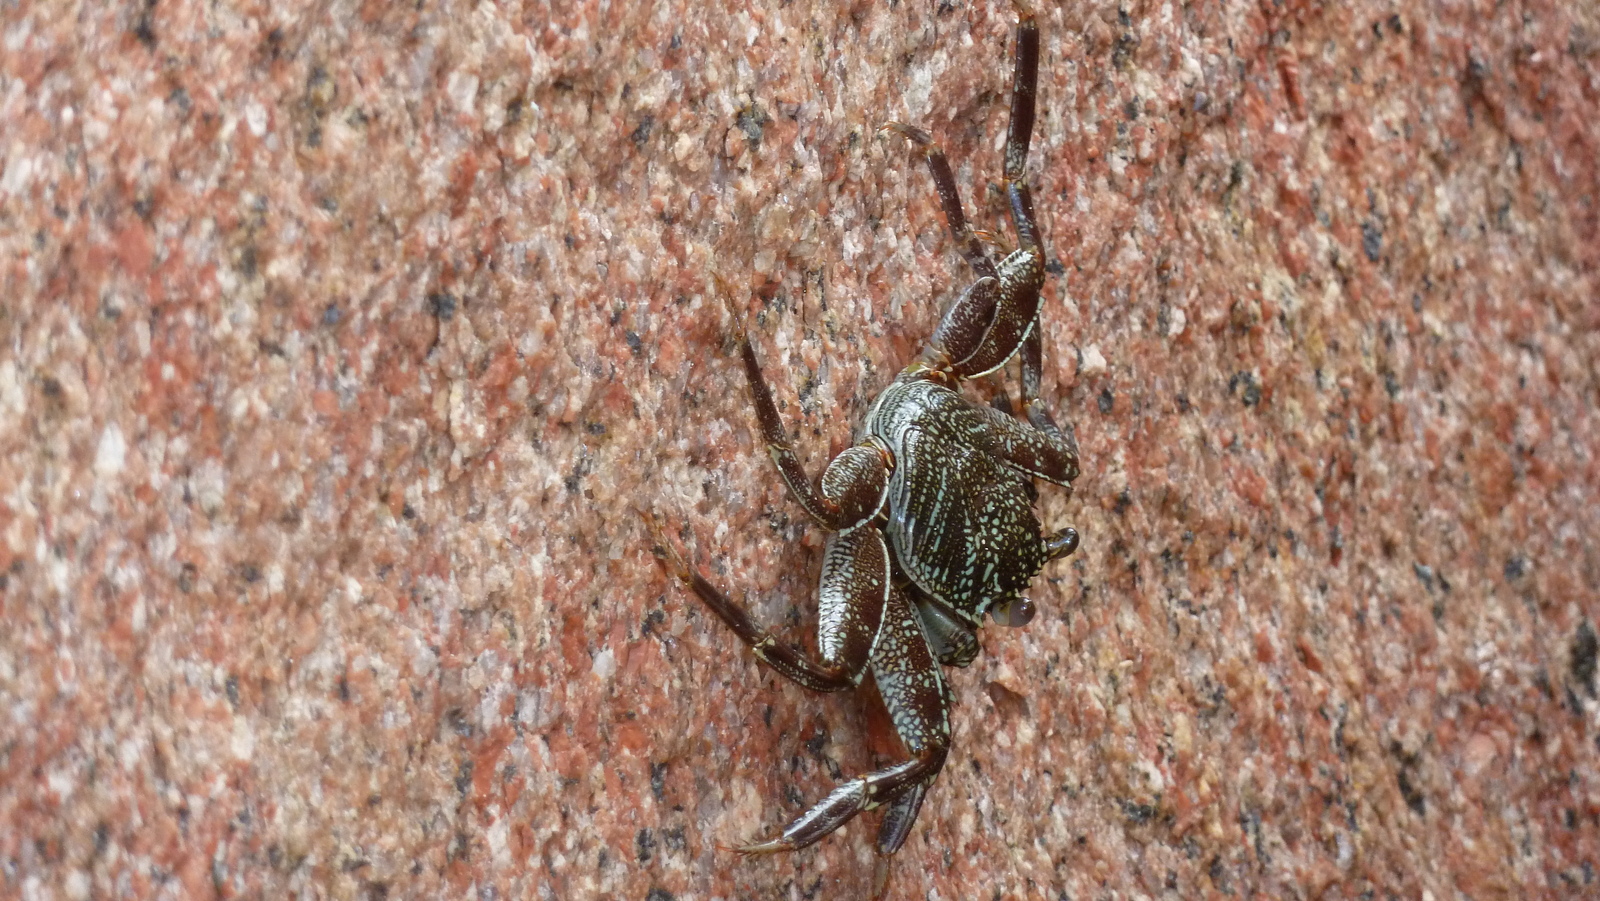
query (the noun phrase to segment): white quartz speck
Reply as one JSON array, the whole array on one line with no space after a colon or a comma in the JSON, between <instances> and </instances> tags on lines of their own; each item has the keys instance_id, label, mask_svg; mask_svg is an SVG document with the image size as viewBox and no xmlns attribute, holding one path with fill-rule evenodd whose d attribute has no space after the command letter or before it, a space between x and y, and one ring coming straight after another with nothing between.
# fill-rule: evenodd
<instances>
[{"instance_id":1,"label":"white quartz speck","mask_svg":"<svg viewBox=\"0 0 1600 901\"><path fill-rule=\"evenodd\" d=\"M121 472L125 464L127 445L119 426L115 423L110 423L102 434L96 452L94 467L97 476L104 478L114 477Z\"/></svg>"},{"instance_id":2,"label":"white quartz speck","mask_svg":"<svg viewBox=\"0 0 1600 901\"><path fill-rule=\"evenodd\" d=\"M268 113L266 109L261 103L253 101L245 107L245 122L250 132L257 138L261 137L266 133L268 124Z\"/></svg>"},{"instance_id":3,"label":"white quartz speck","mask_svg":"<svg viewBox=\"0 0 1600 901\"><path fill-rule=\"evenodd\" d=\"M20 416L26 410L27 396L20 379L19 370L12 360L0 362L0 415Z\"/></svg>"},{"instance_id":4,"label":"white quartz speck","mask_svg":"<svg viewBox=\"0 0 1600 901\"><path fill-rule=\"evenodd\" d=\"M21 142L12 144L9 154L10 161L3 169L3 174L0 174L0 195L15 197L23 193L32 181L37 167L34 159L22 152Z\"/></svg>"},{"instance_id":5,"label":"white quartz speck","mask_svg":"<svg viewBox=\"0 0 1600 901\"><path fill-rule=\"evenodd\" d=\"M247 720L243 717L237 717L234 719L230 745L230 750L235 758L244 761L252 760L255 747L255 736Z\"/></svg>"},{"instance_id":6,"label":"white quartz speck","mask_svg":"<svg viewBox=\"0 0 1600 901\"><path fill-rule=\"evenodd\" d=\"M601 679L609 679L615 674L617 667L614 653L609 649L603 649L594 657L592 672Z\"/></svg>"},{"instance_id":7,"label":"white quartz speck","mask_svg":"<svg viewBox=\"0 0 1600 901\"><path fill-rule=\"evenodd\" d=\"M1107 362L1096 343L1083 348L1081 371L1083 375L1092 376L1104 373L1107 369Z\"/></svg>"},{"instance_id":8,"label":"white quartz speck","mask_svg":"<svg viewBox=\"0 0 1600 901\"><path fill-rule=\"evenodd\" d=\"M473 112L479 90L480 79L471 73L457 70L451 73L447 80L446 91L456 108L465 114Z\"/></svg>"},{"instance_id":9,"label":"white quartz speck","mask_svg":"<svg viewBox=\"0 0 1600 901\"><path fill-rule=\"evenodd\" d=\"M1176 337L1182 334L1186 327L1187 317L1183 308L1179 307L1172 307L1167 332L1167 337Z\"/></svg>"}]
</instances>

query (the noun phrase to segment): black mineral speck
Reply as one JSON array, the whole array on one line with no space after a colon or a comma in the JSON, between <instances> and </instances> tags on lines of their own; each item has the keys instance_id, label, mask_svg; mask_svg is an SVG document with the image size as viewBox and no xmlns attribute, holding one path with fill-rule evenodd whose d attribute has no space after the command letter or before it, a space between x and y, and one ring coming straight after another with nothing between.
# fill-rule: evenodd
<instances>
[{"instance_id":1,"label":"black mineral speck","mask_svg":"<svg viewBox=\"0 0 1600 901\"><path fill-rule=\"evenodd\" d=\"M1119 493L1114 506L1114 512L1118 515L1124 514L1131 506L1132 503L1130 491L1126 487Z\"/></svg>"},{"instance_id":2,"label":"black mineral speck","mask_svg":"<svg viewBox=\"0 0 1600 901\"><path fill-rule=\"evenodd\" d=\"M154 49L157 44L157 37L154 30L153 23L155 0L146 0L132 30L135 37L148 49Z\"/></svg>"},{"instance_id":3,"label":"black mineral speck","mask_svg":"<svg viewBox=\"0 0 1600 901\"><path fill-rule=\"evenodd\" d=\"M1141 824L1149 822L1156 817L1158 810L1152 805L1123 800L1121 804L1125 816L1132 824Z\"/></svg>"},{"instance_id":4,"label":"black mineral speck","mask_svg":"<svg viewBox=\"0 0 1600 901\"><path fill-rule=\"evenodd\" d=\"M1435 578L1433 569L1431 567L1421 563L1414 563L1413 569L1416 576L1421 583L1430 591L1434 590L1435 586Z\"/></svg>"},{"instance_id":5,"label":"black mineral speck","mask_svg":"<svg viewBox=\"0 0 1600 901\"><path fill-rule=\"evenodd\" d=\"M631 139L635 146L641 149L647 144L651 135L654 123L652 116L647 115L642 117L639 124L631 135Z\"/></svg>"},{"instance_id":6,"label":"black mineral speck","mask_svg":"<svg viewBox=\"0 0 1600 901\"><path fill-rule=\"evenodd\" d=\"M441 322L449 322L453 317L457 308L457 299L446 291L429 294L427 300L429 309Z\"/></svg>"},{"instance_id":7,"label":"black mineral speck","mask_svg":"<svg viewBox=\"0 0 1600 901\"><path fill-rule=\"evenodd\" d=\"M1369 261L1375 263L1379 261L1382 245L1382 231L1373 220L1367 219L1361 224L1363 250Z\"/></svg>"},{"instance_id":8,"label":"black mineral speck","mask_svg":"<svg viewBox=\"0 0 1600 901\"><path fill-rule=\"evenodd\" d=\"M754 151L759 148L764 132L764 126L769 123L770 119L760 105L752 103L740 110L737 116L737 125L746 137L750 150Z\"/></svg>"},{"instance_id":9,"label":"black mineral speck","mask_svg":"<svg viewBox=\"0 0 1600 901\"><path fill-rule=\"evenodd\" d=\"M1579 625L1572 640L1570 669L1573 680L1583 687L1591 698L1596 697L1597 653L1600 653L1600 647L1595 628L1585 619Z\"/></svg>"},{"instance_id":10,"label":"black mineral speck","mask_svg":"<svg viewBox=\"0 0 1600 901\"><path fill-rule=\"evenodd\" d=\"M648 862L654 854L656 847L656 840L651 829L647 827L640 829L636 835L636 855L639 862Z\"/></svg>"},{"instance_id":11,"label":"black mineral speck","mask_svg":"<svg viewBox=\"0 0 1600 901\"><path fill-rule=\"evenodd\" d=\"M1100 412L1105 415L1111 414L1114 408L1114 394L1108 386L1102 389L1097 401Z\"/></svg>"},{"instance_id":12,"label":"black mineral speck","mask_svg":"<svg viewBox=\"0 0 1600 901\"><path fill-rule=\"evenodd\" d=\"M661 842L664 849L667 853L680 855L685 853L687 845L683 827L675 826L661 831ZM682 808L674 808L680 810Z\"/></svg>"},{"instance_id":13,"label":"black mineral speck","mask_svg":"<svg viewBox=\"0 0 1600 901\"><path fill-rule=\"evenodd\" d=\"M1112 63L1115 68L1121 70L1126 68L1131 60L1134 50L1139 46L1139 39L1130 32L1125 32L1118 37L1113 49Z\"/></svg>"},{"instance_id":14,"label":"black mineral speck","mask_svg":"<svg viewBox=\"0 0 1600 901\"><path fill-rule=\"evenodd\" d=\"M1528 561L1520 555L1514 555L1506 560L1503 569L1504 578L1509 582L1515 581L1526 575L1528 568Z\"/></svg>"},{"instance_id":15,"label":"black mineral speck","mask_svg":"<svg viewBox=\"0 0 1600 901\"><path fill-rule=\"evenodd\" d=\"M1410 777L1409 767L1402 767L1397 774L1397 780L1399 789L1405 802L1410 809L1419 816L1425 813L1425 800L1422 794L1413 784Z\"/></svg>"},{"instance_id":16,"label":"black mineral speck","mask_svg":"<svg viewBox=\"0 0 1600 901\"><path fill-rule=\"evenodd\" d=\"M1262 390L1259 382L1253 373L1248 371L1239 371L1230 379L1229 386L1230 392L1238 392L1241 400L1245 406L1255 406L1261 401Z\"/></svg>"},{"instance_id":17,"label":"black mineral speck","mask_svg":"<svg viewBox=\"0 0 1600 901\"><path fill-rule=\"evenodd\" d=\"M668 766L664 761L660 763L652 763L650 769L650 776L651 790L657 801L663 801L665 793L665 782Z\"/></svg>"},{"instance_id":18,"label":"black mineral speck","mask_svg":"<svg viewBox=\"0 0 1600 901\"><path fill-rule=\"evenodd\" d=\"M827 734L821 731L819 731L806 741L805 746L810 754L814 757L820 759L828 740Z\"/></svg>"},{"instance_id":19,"label":"black mineral speck","mask_svg":"<svg viewBox=\"0 0 1600 901\"><path fill-rule=\"evenodd\" d=\"M179 87L169 92L166 102L174 107L178 112L180 118L186 118L192 109L192 100L186 89Z\"/></svg>"}]
</instances>

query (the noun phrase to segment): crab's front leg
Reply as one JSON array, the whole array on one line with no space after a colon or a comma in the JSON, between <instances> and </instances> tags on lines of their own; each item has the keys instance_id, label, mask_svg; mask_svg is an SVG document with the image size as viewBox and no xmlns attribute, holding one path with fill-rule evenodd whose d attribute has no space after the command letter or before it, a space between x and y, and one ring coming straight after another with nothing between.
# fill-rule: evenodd
<instances>
[{"instance_id":1,"label":"crab's front leg","mask_svg":"<svg viewBox=\"0 0 1600 901\"><path fill-rule=\"evenodd\" d=\"M778 640L753 620L744 606L731 600L685 561L672 546L652 517L644 515L653 536L656 552L671 574L690 590L749 647L757 658L785 677L812 690L831 692L853 688L864 675L879 633L889 590L889 564L887 546L879 529L869 525L831 536L825 549L819 603L820 622L818 640L821 661Z\"/></svg>"},{"instance_id":2,"label":"crab's front leg","mask_svg":"<svg viewBox=\"0 0 1600 901\"><path fill-rule=\"evenodd\" d=\"M1059 477L1051 479L1059 484L1068 484L1078 473L1078 448L1074 432L1069 427L1065 432L1057 426L1040 399L1042 376L1042 351L1040 338L1036 328L1024 342L1020 352L1021 366L1022 406L1029 423L1049 441L1065 464Z\"/></svg>"},{"instance_id":3,"label":"crab's front leg","mask_svg":"<svg viewBox=\"0 0 1600 901\"><path fill-rule=\"evenodd\" d=\"M738 314L730 305L735 325L734 333L757 415L758 423L769 454L795 501L820 525L832 531L847 531L870 521L885 504L889 474L893 465L892 455L881 443L872 439L843 451L831 462L818 485L813 485L788 439L758 358Z\"/></svg>"}]
</instances>

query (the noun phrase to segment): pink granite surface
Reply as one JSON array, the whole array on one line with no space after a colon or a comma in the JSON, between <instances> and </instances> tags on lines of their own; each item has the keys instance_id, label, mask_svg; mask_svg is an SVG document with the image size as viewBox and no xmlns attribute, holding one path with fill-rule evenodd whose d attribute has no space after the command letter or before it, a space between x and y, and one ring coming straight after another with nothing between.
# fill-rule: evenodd
<instances>
[{"instance_id":1,"label":"pink granite surface","mask_svg":"<svg viewBox=\"0 0 1600 901\"><path fill-rule=\"evenodd\" d=\"M762 669L654 563L633 505L656 509L710 574L786 635L811 643L821 537L785 497L758 443L714 276L734 286L812 471L845 445L873 395L918 351L944 298L968 279L944 232L925 171L873 130L889 118L925 125L948 145L975 221L996 227L1011 14L1006 3L701 4L161 3L0 5L0 898L858 899L870 884L872 821L792 856L742 861L718 847L766 836L847 776L899 753L873 697L811 696ZM1041 615L1026 631L988 629L975 666L954 673L956 747L898 863L892 898L1594 898L1600 891L1600 712L1594 676L1600 589L1600 16L1592 2L1285 2L1045 4L1041 115L1030 170L1054 266L1045 309L1046 396L1079 433L1086 470L1073 500L1043 491L1042 518L1082 530L1082 551L1035 583Z\"/></svg>"}]
</instances>

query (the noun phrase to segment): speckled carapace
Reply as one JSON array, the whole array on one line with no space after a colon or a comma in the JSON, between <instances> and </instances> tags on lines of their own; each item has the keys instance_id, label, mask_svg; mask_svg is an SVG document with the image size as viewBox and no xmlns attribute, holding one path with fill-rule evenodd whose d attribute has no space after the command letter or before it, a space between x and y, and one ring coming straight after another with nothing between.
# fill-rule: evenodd
<instances>
[{"instance_id":1,"label":"speckled carapace","mask_svg":"<svg viewBox=\"0 0 1600 901\"><path fill-rule=\"evenodd\" d=\"M815 691L837 691L855 687L869 668L910 759L848 780L773 838L738 849L748 854L796 850L816 842L864 810L887 806L878 834L878 893L886 886L889 859L905 842L923 799L949 754L951 693L939 665L967 666L978 653L976 633L986 613L1002 625L1023 626L1033 617L1033 603L1021 594L1046 564L1075 551L1079 536L1071 527L1045 534L1033 512L1033 478L1069 488L1079 471L1076 442L1056 425L1040 401L1041 349L1039 323L1045 256L1024 171L1035 113L1039 34L1030 10L1021 9L1018 24L1003 181L1019 246L996 264L966 221L946 156L924 131L895 122L883 130L909 139L926 158L954 241L978 278L948 307L920 359L905 368L872 406L857 444L836 456L814 486L790 444L755 353L742 325L735 335L766 445L792 496L817 524L831 532L823 561L817 658L778 641L678 555L651 520L660 554L673 572L767 664L784 676ZM960 390L962 381L996 371L1020 354L1023 420L969 400Z\"/></svg>"}]
</instances>

